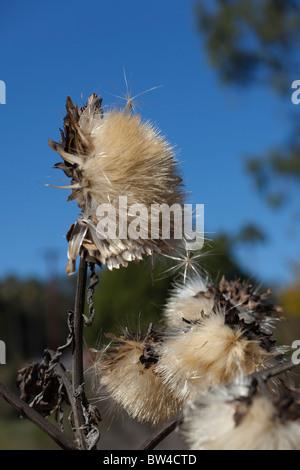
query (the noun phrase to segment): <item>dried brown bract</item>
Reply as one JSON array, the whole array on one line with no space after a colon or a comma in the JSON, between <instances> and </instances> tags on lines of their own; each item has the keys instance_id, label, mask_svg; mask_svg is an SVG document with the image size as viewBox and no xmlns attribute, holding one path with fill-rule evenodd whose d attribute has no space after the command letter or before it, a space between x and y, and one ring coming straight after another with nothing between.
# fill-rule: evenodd
<instances>
[{"instance_id":1,"label":"dried brown bract","mask_svg":"<svg viewBox=\"0 0 300 470\"><path fill-rule=\"evenodd\" d=\"M40 413L45 416L47 416L59 410L63 403L69 403L65 387L62 384L58 378L53 374L49 376L48 374L48 364L44 362L38 363L33 361L32 363L18 371L16 383L18 388L20 389L20 398L27 402L32 401L32 406Z\"/></svg>"}]
</instances>

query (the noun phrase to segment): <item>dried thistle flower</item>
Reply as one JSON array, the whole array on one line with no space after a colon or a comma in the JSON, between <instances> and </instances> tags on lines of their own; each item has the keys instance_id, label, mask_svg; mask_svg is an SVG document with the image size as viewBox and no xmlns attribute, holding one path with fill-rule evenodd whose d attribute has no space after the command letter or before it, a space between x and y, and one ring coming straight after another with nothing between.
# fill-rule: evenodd
<instances>
[{"instance_id":1,"label":"dried thistle flower","mask_svg":"<svg viewBox=\"0 0 300 470\"><path fill-rule=\"evenodd\" d=\"M298 450L300 446L300 397L293 397L293 394L278 395L272 394L268 388L260 389L254 385L253 381L247 378L240 378L235 382L226 387L221 387L210 390L198 396L196 400L184 409L183 434L191 450Z\"/></svg>"},{"instance_id":2,"label":"dried thistle flower","mask_svg":"<svg viewBox=\"0 0 300 470\"><path fill-rule=\"evenodd\" d=\"M126 410L131 417L141 422L148 422L155 426L161 422L165 421L172 417L183 405L168 390L163 383L160 377L156 372L156 366L158 359L156 352L156 346L160 342L161 336L160 332L154 329L150 324L148 330L145 335L139 334L134 336L127 328L123 335L117 338L113 335L107 335L112 339L113 345L106 348L102 351L97 362L95 363L96 373L99 378L100 385L107 394L119 405Z\"/></svg>"},{"instance_id":3,"label":"dried thistle flower","mask_svg":"<svg viewBox=\"0 0 300 470\"><path fill-rule=\"evenodd\" d=\"M169 298L165 306L164 313L166 324L170 327L181 327L183 320L192 321L211 314L217 302L228 311L233 307L238 314L239 318L247 324L255 323L262 332L269 334L273 331L276 324L280 319L279 315L284 310L279 306L268 302L267 299L271 292L269 289L264 293L260 294L254 289L252 285L238 279L234 281L227 281L223 275L217 287L210 281L199 276L192 276L187 278L186 284L176 283L170 293Z\"/></svg>"},{"instance_id":4,"label":"dried thistle flower","mask_svg":"<svg viewBox=\"0 0 300 470\"><path fill-rule=\"evenodd\" d=\"M218 286L206 284L199 278L190 280L186 285L176 286L165 311L165 315L169 329L166 339L160 344L159 351L160 358L156 370L169 388L171 392L181 401L193 400L200 390L204 390L211 386L230 383L240 373L248 374L270 365L282 354L283 348L276 347L270 328L270 319L279 308L265 302L264 297L256 296L254 301L248 291L250 287L237 281L233 283L228 282L223 278Z\"/></svg>"},{"instance_id":5,"label":"dried thistle flower","mask_svg":"<svg viewBox=\"0 0 300 470\"><path fill-rule=\"evenodd\" d=\"M18 371L16 383L17 386L20 390L20 398L27 402L34 399L38 395L42 394L41 398L37 401L33 401L32 406L40 413L45 416L49 415L60 410L60 408L63 402L69 403L67 393L65 387L60 382L58 378L54 375L46 377L49 365L44 359L41 363L33 362ZM46 378L47 380L47 386L45 386Z\"/></svg>"},{"instance_id":6,"label":"dried thistle flower","mask_svg":"<svg viewBox=\"0 0 300 470\"><path fill-rule=\"evenodd\" d=\"M174 238L174 221L171 217L170 239L163 239L160 226L156 238L151 236L149 226L148 237L134 239L122 233L118 233L116 237L99 237L97 208L103 204L110 204L115 208L117 226L123 215L119 207L119 198L126 196L129 208L135 204L142 204L150 215L152 204L165 204L170 207L174 204L183 204L184 197L181 179L172 147L160 134L157 128L149 122L143 122L140 115L131 113L126 106L123 110L109 109L104 113L102 107L102 99L95 94L89 96L87 104L79 109L68 96L66 104L67 113L64 119L64 131L61 130L61 143L56 143L49 139L50 148L59 153L64 161L54 165L71 178L71 186L63 186L72 190L69 200L76 200L82 212L80 218L71 226L67 236L69 244L66 271L71 275L75 270L75 261L80 251L84 253L88 261L106 266L110 269L126 266L131 261L138 261L145 256L158 252L167 252L179 243ZM131 223L132 217L128 214L128 219L124 225Z\"/></svg>"}]
</instances>

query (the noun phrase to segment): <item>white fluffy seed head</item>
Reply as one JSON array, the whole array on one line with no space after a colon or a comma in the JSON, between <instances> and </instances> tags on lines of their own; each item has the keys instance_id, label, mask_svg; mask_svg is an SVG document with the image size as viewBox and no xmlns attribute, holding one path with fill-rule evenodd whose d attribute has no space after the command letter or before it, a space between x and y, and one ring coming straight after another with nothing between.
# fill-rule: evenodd
<instances>
[{"instance_id":1,"label":"white fluffy seed head","mask_svg":"<svg viewBox=\"0 0 300 470\"><path fill-rule=\"evenodd\" d=\"M179 283L175 285L171 292L163 313L166 325L170 328L182 327L184 320L192 322L199 319L204 315L206 316L211 314L214 306L214 298L208 298L200 294L207 292L207 281L204 281L200 276L188 277L186 283L182 284Z\"/></svg>"},{"instance_id":2,"label":"white fluffy seed head","mask_svg":"<svg viewBox=\"0 0 300 470\"><path fill-rule=\"evenodd\" d=\"M167 327L183 327L183 321L194 321L199 320L204 316L209 316L214 311L223 309L227 311L234 310L238 316L239 320L244 323L246 329L255 323L260 333L267 336L272 335L276 325L281 318L277 315L283 312L282 308L267 301L270 291L260 294L256 292L251 284L242 282L238 279L234 281L227 281L224 276L218 284L214 284L210 281L199 276L187 277L186 282L175 284L170 294L164 309L164 316Z\"/></svg>"},{"instance_id":3,"label":"white fluffy seed head","mask_svg":"<svg viewBox=\"0 0 300 470\"><path fill-rule=\"evenodd\" d=\"M256 293L251 285L239 280L228 281L223 277L217 286L199 276L186 279L186 284L176 284L171 293L164 310L165 322L169 331L164 342L160 344L160 358L157 369L170 390L181 400L186 401L192 400L200 390L204 390L211 386L230 383L240 373L249 374L272 364L276 357L285 352L284 348L275 346L275 341L272 336L277 313L282 309L266 301L269 292L262 294Z\"/></svg>"},{"instance_id":4,"label":"white fluffy seed head","mask_svg":"<svg viewBox=\"0 0 300 470\"><path fill-rule=\"evenodd\" d=\"M119 348L114 349L112 353L109 350L104 353L96 366L100 381L100 385L108 396L112 398L116 404L123 408L131 417L141 422L147 422L154 426L171 418L183 405L167 388L156 371L156 367L155 363L149 364L145 364L141 359L145 350L145 343L134 340L126 340Z\"/></svg>"},{"instance_id":5,"label":"white fluffy seed head","mask_svg":"<svg viewBox=\"0 0 300 470\"><path fill-rule=\"evenodd\" d=\"M83 215L71 228L67 236L69 244L67 271L70 275L75 269L75 260L79 252L85 250L89 261L107 265L109 269L127 266L129 261L139 261L143 256L159 252L167 252L181 242L174 239L174 221L171 216L170 239L163 238L161 227L159 229L158 238L151 237L150 217L152 204L165 204L170 207L174 204L183 205L184 197L182 181L173 149L152 123L143 121L140 115L130 113L126 110L111 109L103 113L101 106L102 100L95 95L91 95L86 106L78 110L69 97L67 101L67 113L64 123L64 131L61 143L49 142L52 149L58 151L65 162L55 165L72 178L71 185L72 193L69 199L76 199ZM118 233L120 216L119 209L120 197L127 197L127 210L134 204L143 205L146 212L140 216L140 220L149 232L136 240L128 234ZM99 220L96 209L102 204L112 204L116 213L116 237L98 238L96 230ZM126 228L137 214L129 215Z\"/></svg>"},{"instance_id":6,"label":"white fluffy seed head","mask_svg":"<svg viewBox=\"0 0 300 470\"><path fill-rule=\"evenodd\" d=\"M194 399L198 392L212 386L230 383L240 373L248 374L256 371L272 363L272 357L279 355L275 348L269 351L265 349L258 340L251 340L246 337L242 328L238 326L232 327L225 323L225 312L220 311L209 316L204 316L201 320L186 327L173 332L160 346L160 359L156 369L169 389L180 400L186 402Z\"/></svg>"},{"instance_id":7,"label":"white fluffy seed head","mask_svg":"<svg viewBox=\"0 0 300 470\"><path fill-rule=\"evenodd\" d=\"M184 411L183 434L191 450L298 450L300 446L300 419L292 419L282 416L270 396L257 393L252 397L248 398L249 390L247 384L238 383L227 387L222 387L211 390L201 395L190 405Z\"/></svg>"}]
</instances>

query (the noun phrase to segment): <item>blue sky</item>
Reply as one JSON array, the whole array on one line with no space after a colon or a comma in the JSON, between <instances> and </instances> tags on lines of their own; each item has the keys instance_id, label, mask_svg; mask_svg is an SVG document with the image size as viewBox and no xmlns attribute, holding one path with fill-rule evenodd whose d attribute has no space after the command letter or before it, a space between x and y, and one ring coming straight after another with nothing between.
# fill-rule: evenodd
<instances>
[{"instance_id":1,"label":"blue sky","mask_svg":"<svg viewBox=\"0 0 300 470\"><path fill-rule=\"evenodd\" d=\"M282 143L288 131L288 116L295 108L291 101L281 102L269 90L257 89L242 93L220 87L214 72L209 65L198 34L193 13L193 1L183 0L143 2L139 0L33 1L27 2L2 0L0 10L0 79L6 83L6 105L0 105L1 200L2 239L1 246L0 278L12 273L24 277L34 275L45 276L47 271L45 253L52 249L58 253L58 270L63 273L66 260L67 243L64 236L79 213L76 203L67 202L68 191L45 187L40 183L65 184L66 180L62 172L51 167L61 159L48 146L48 137L57 141L65 112L65 100L68 94L78 104L83 103L91 92L101 93L105 105L118 103L119 90L126 91L123 74L124 66L134 94L158 85L162 87L141 96L141 112L144 117L156 122L171 143L176 146L186 185L191 192L193 202L205 204L205 230L217 234L223 231L235 233L247 222L256 221L269 237L268 243L251 250L239 250L238 255L251 274L258 276L265 282L287 282L293 277L289 262L299 259L300 248L297 233L291 234L290 212L272 212L256 192L252 181L244 169L246 155L261 154L274 144Z\"/></svg>"}]
</instances>

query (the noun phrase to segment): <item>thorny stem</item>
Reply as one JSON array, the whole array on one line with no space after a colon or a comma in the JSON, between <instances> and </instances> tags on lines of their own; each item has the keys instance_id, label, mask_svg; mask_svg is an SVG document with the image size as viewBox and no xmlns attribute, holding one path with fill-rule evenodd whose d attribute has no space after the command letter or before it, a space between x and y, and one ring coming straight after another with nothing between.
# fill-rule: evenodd
<instances>
[{"instance_id":1,"label":"thorny stem","mask_svg":"<svg viewBox=\"0 0 300 470\"><path fill-rule=\"evenodd\" d=\"M24 416L37 426L58 444L62 449L67 450L78 450L78 449L75 443L61 432L60 430L42 416L34 409L28 405L25 401L18 397L9 390L4 384L0 383L0 396L10 404L14 408L19 412L21 416Z\"/></svg>"},{"instance_id":2,"label":"thorny stem","mask_svg":"<svg viewBox=\"0 0 300 470\"><path fill-rule=\"evenodd\" d=\"M83 374L83 327L86 283L87 275L87 263L83 257L81 256L77 280L74 314L74 327L73 338L72 361L72 387L74 399L74 424L77 437L81 450L87 450L87 445L84 430L85 421L83 411L83 396L84 392L83 385L84 381Z\"/></svg>"}]
</instances>

